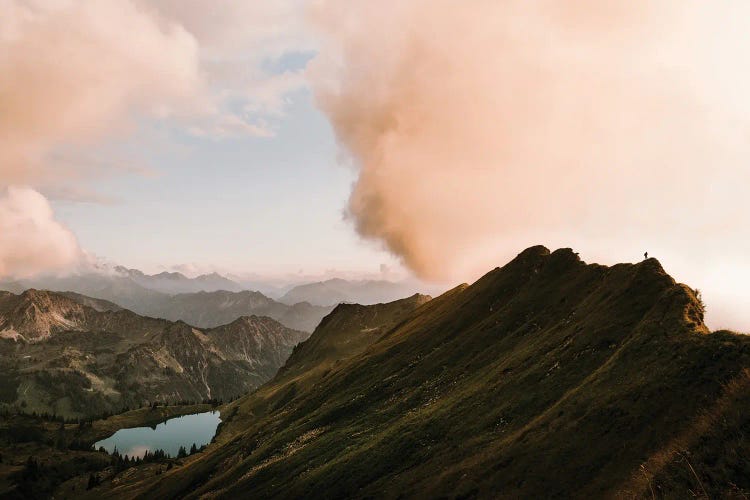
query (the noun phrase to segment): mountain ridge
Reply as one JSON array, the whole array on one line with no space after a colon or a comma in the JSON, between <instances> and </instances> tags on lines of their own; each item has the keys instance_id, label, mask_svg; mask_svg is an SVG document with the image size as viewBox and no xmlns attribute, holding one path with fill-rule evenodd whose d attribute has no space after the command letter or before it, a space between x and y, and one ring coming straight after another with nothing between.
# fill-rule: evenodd
<instances>
[{"instance_id":1,"label":"mountain ridge","mask_svg":"<svg viewBox=\"0 0 750 500\"><path fill-rule=\"evenodd\" d=\"M750 477L741 452L711 460L728 441L749 452L749 440L738 438L750 425L750 385L745 382L750 364L750 338L726 332L709 332L702 321L703 306L693 289L675 282L655 259L609 267L583 263L572 250L532 247L471 285L460 286L416 308L359 352L336 361L304 380L295 377L291 361L273 380L224 409L227 418L215 442L197 459L154 480L104 487L111 494L199 497L209 495L224 498L240 494L267 497L403 497L450 496L471 498L560 496L573 497L629 496L650 498L650 490L680 496L696 490L696 476L711 497L750 491ZM713 414L725 426L717 429L698 423ZM685 451L693 451L694 475L685 467ZM297 357L305 350L305 343L296 349ZM331 325L331 315L318 328Z\"/></svg>"},{"instance_id":2,"label":"mountain ridge","mask_svg":"<svg viewBox=\"0 0 750 500\"><path fill-rule=\"evenodd\" d=\"M168 319L173 321L182 320L201 328L209 328L223 325L241 316L255 314L274 318L289 328L311 332L322 317L333 308L316 306L304 302L292 305L283 304L255 291L244 290L235 292L223 290L170 294L147 288L124 276L106 276L98 273L82 276L33 281L34 285L46 283L49 289L95 308L113 310L120 308L130 309L140 315ZM20 283L5 284L19 293L29 288Z\"/></svg>"},{"instance_id":3,"label":"mountain ridge","mask_svg":"<svg viewBox=\"0 0 750 500\"><path fill-rule=\"evenodd\" d=\"M225 324L242 315L268 315L290 328L312 332L320 320L339 303L361 303L366 305L393 301L414 294L418 289L433 288L406 282L394 282L383 280L347 280L338 278L299 285L289 290L278 300L257 291L245 289L244 286L217 273L211 273L189 278L178 272L166 272L150 275L139 270L117 266L108 272L91 272L59 277L49 276L20 281L1 282L0 287L17 294L28 288L46 289L62 293L96 308L115 309L114 305L131 310L141 315L164 318L174 321L182 320L199 327L208 328ZM92 301L95 297L99 302Z\"/></svg>"}]
</instances>

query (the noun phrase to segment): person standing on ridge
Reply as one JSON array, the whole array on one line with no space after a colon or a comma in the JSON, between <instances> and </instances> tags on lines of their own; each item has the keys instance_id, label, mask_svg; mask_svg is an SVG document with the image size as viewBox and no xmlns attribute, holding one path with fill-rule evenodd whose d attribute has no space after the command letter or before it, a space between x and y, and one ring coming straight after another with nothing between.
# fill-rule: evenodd
<instances>
[{"instance_id":1,"label":"person standing on ridge","mask_svg":"<svg viewBox=\"0 0 750 500\"><path fill-rule=\"evenodd\" d=\"M645 252L644 255L644 260L647 260L648 258L648 252Z\"/></svg>"}]
</instances>

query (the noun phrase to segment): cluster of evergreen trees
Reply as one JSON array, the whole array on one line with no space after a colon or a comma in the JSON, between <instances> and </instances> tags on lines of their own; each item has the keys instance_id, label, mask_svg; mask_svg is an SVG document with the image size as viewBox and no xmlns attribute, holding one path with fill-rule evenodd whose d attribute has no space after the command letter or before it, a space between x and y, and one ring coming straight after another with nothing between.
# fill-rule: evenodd
<instances>
[{"instance_id":1,"label":"cluster of evergreen trees","mask_svg":"<svg viewBox=\"0 0 750 500\"><path fill-rule=\"evenodd\" d=\"M112 412L106 412L96 417L86 418L69 418L45 412L24 413L13 407L0 408L0 417L4 417L10 425L5 429L0 429L0 442L10 443L37 442L59 450L93 451L90 442L81 441L78 437L78 432L66 429L66 425L77 424L78 431L93 427L93 420L110 417ZM86 458L81 457L79 462L67 462L63 464L43 464L34 456L29 456L22 469L12 476L22 496L33 498L46 495L62 482L78 474L89 473L88 489L95 488L101 484L102 463L100 459ZM179 447L176 457L172 457L163 450L148 451L141 457L124 456L116 449L105 461L118 473L128 468L147 463L165 463L166 467L158 467L157 474L172 468L176 461L203 450L205 446L198 447L195 443L189 449L184 446ZM215 408L225 403L223 400L212 398L200 402L186 401L178 403L182 405L209 404ZM52 430L45 423L58 422L57 432ZM163 405L155 402L145 406L154 410ZM101 447L98 451L106 453ZM123 412L131 410L124 408ZM239 396L230 400L235 401ZM3 458L0 454L0 463Z\"/></svg>"},{"instance_id":2,"label":"cluster of evergreen trees","mask_svg":"<svg viewBox=\"0 0 750 500\"><path fill-rule=\"evenodd\" d=\"M224 404L235 401L243 396L237 395L227 399L207 398L199 401L193 400L183 400L176 402L162 403L157 401L145 404L139 407L133 407L125 406L117 411L108 410L97 414L84 417L66 417L52 413L32 411L33 412L25 412L21 408L6 406L0 410L0 416L8 418L14 415L22 415L43 421L52 422L61 422L65 424L78 424L82 426L90 426L93 421L98 420L105 420L112 416L143 408L149 407L154 410L160 406L189 406L201 404L208 404L215 408Z\"/></svg>"},{"instance_id":3,"label":"cluster of evergreen trees","mask_svg":"<svg viewBox=\"0 0 750 500\"><path fill-rule=\"evenodd\" d=\"M144 463L161 462L172 458L181 459L198 452L203 451L206 447L205 445L198 447L194 442L189 449L184 446L180 446L176 456L172 457L163 450L159 449L152 451L146 450L142 457L123 455L116 447L110 455L111 465L117 470L119 470ZM99 447L98 452L107 453L106 449Z\"/></svg>"}]
</instances>

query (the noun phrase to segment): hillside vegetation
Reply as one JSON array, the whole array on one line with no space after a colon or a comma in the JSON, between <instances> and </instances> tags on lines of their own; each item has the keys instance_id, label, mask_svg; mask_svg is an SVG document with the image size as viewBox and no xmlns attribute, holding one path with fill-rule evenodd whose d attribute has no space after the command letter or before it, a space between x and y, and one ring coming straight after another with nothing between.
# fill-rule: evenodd
<instances>
[{"instance_id":1,"label":"hillside vegetation","mask_svg":"<svg viewBox=\"0 0 750 500\"><path fill-rule=\"evenodd\" d=\"M493 270L471 286L460 286L429 302L417 296L398 306L339 306L321 324L309 340L297 348L287 364L270 383L224 408L225 421L214 444L181 467L157 477L103 482L96 493L118 497L255 498L426 497L489 498L590 497L638 497L743 496L750 493L750 471L747 463L750 399L750 338L727 332L710 333L702 322L703 306L692 289L671 279L655 259L609 267L583 263L569 248L553 252L534 246L503 267Z\"/></svg>"}]
</instances>

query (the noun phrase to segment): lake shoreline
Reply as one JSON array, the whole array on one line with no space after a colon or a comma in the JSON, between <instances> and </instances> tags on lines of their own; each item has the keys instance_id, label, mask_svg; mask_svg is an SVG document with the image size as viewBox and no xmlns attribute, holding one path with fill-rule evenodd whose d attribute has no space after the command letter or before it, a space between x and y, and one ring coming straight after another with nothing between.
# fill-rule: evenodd
<instances>
[{"instance_id":1,"label":"lake shoreline","mask_svg":"<svg viewBox=\"0 0 750 500\"><path fill-rule=\"evenodd\" d=\"M209 411L177 416L153 426L143 426L119 429L113 434L94 443L94 448L99 451L103 450L110 454L118 454L125 458L143 458L146 454L162 453L168 458L177 458L186 456L188 448L193 453L211 443L221 422L220 411Z\"/></svg>"},{"instance_id":2,"label":"lake shoreline","mask_svg":"<svg viewBox=\"0 0 750 500\"><path fill-rule=\"evenodd\" d=\"M120 430L142 427L153 427L173 418L192 414L203 413L214 410L219 412L221 407L215 407L210 404L196 404L192 405L169 405L154 407L145 407L114 415L107 418L93 421L90 427L83 428L78 436L79 440L84 444L93 446L96 442L105 439ZM78 428L78 424L67 424L65 430Z\"/></svg>"}]
</instances>

